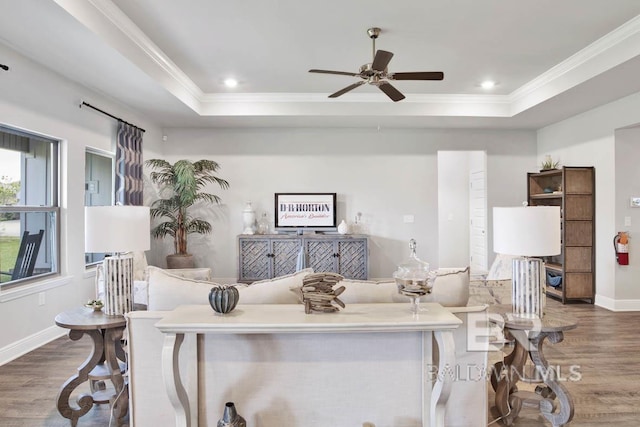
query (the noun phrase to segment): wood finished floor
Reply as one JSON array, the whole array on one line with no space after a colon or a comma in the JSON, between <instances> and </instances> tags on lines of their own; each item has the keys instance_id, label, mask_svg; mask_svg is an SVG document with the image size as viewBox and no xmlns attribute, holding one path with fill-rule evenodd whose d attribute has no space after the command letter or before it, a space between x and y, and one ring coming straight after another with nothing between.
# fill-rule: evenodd
<instances>
[{"instance_id":1,"label":"wood finished floor","mask_svg":"<svg viewBox=\"0 0 640 427\"><path fill-rule=\"evenodd\" d=\"M578 320L578 328L565 333L563 342L554 345L550 344L545 346L544 353L551 366L560 365L561 376L568 377L571 365L575 365L582 376L578 381L563 382L573 398L575 414L570 426L591 427L606 425L630 427L640 426L640 345L638 327L640 323L640 312L622 312L614 313L589 304L571 304L563 305L556 301L548 298L548 306L560 309ZM541 416L536 408L523 408L513 425L517 427L550 426L549 422ZM489 384L489 405L493 407L494 393ZM519 389L524 390L531 386L518 384ZM495 416L490 409L489 416L491 421ZM501 426L503 422L499 421L491 425Z\"/></svg>"},{"instance_id":2,"label":"wood finished floor","mask_svg":"<svg viewBox=\"0 0 640 427\"><path fill-rule=\"evenodd\" d=\"M587 304L562 305L555 301L547 300L550 306L560 308L579 320L578 329L567 332L562 343L546 346L545 354L552 365L560 365L561 372L566 372L571 365L577 365L582 376L580 381L567 382L566 386L572 395L575 406L575 416L570 426L592 427L610 424L619 427L636 427L640 425L640 331L640 312L626 313L615 313ZM58 413L55 400L60 386L73 374L89 353L91 345L87 337L75 342L63 337L9 363L0 367L0 427L67 427L71 424ZM78 427L108 427L110 419L108 405L96 405L78 421ZM551 426L534 408L523 408L519 417L513 425L517 427ZM493 405L493 393L489 384L489 405ZM492 426L502 426L500 420ZM493 354L493 359L500 356Z\"/></svg>"}]
</instances>

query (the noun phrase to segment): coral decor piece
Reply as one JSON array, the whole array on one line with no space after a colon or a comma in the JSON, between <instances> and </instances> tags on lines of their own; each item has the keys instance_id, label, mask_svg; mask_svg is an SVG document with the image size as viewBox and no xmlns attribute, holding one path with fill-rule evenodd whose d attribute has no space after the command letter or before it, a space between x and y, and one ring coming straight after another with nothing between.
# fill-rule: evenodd
<instances>
[{"instance_id":1,"label":"coral decor piece","mask_svg":"<svg viewBox=\"0 0 640 427\"><path fill-rule=\"evenodd\" d=\"M333 288L336 284L344 279L341 275L334 273L316 273L307 275L303 280L302 291L302 299L305 306L305 313L309 314L313 312L334 312L338 311L340 306L344 309L345 305L338 297L345 289L344 285L334 290Z\"/></svg>"}]
</instances>

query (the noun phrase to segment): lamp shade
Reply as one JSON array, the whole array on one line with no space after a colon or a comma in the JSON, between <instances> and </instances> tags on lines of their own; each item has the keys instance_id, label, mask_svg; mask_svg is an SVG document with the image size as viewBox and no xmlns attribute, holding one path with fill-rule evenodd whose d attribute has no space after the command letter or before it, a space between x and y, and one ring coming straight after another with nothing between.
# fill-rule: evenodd
<instances>
[{"instance_id":1,"label":"lamp shade","mask_svg":"<svg viewBox=\"0 0 640 427\"><path fill-rule=\"evenodd\" d=\"M557 255L561 253L561 225L560 208L556 206L534 206L530 207L493 207L494 253L521 256L546 256Z\"/></svg>"},{"instance_id":2,"label":"lamp shade","mask_svg":"<svg viewBox=\"0 0 640 427\"><path fill-rule=\"evenodd\" d=\"M85 208L85 252L91 253L143 251L150 249L150 208L145 206L92 206Z\"/></svg>"}]
</instances>

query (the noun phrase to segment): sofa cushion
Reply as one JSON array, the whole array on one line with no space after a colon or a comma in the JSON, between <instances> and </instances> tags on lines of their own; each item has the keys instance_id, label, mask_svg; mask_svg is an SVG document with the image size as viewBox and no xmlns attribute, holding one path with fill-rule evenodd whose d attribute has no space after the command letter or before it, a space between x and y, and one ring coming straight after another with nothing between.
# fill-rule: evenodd
<instances>
[{"instance_id":1,"label":"sofa cushion","mask_svg":"<svg viewBox=\"0 0 640 427\"><path fill-rule=\"evenodd\" d=\"M303 279L309 274L313 273L313 268L308 268L289 275L281 276L271 279L254 282L248 285L237 285L240 295L239 304L295 304L300 302L296 296L288 291L292 288L296 287L301 288Z\"/></svg>"},{"instance_id":2,"label":"sofa cushion","mask_svg":"<svg viewBox=\"0 0 640 427\"><path fill-rule=\"evenodd\" d=\"M214 282L191 279L172 274L171 270L165 270L157 267L149 266L147 269L148 293L148 310L172 310L180 305L187 304L208 304L208 296L210 289L218 284Z\"/></svg>"},{"instance_id":3,"label":"sofa cushion","mask_svg":"<svg viewBox=\"0 0 640 427\"><path fill-rule=\"evenodd\" d=\"M184 268L182 269L167 269L166 271L172 275L195 280L204 281L211 281L212 279L211 268Z\"/></svg>"},{"instance_id":4,"label":"sofa cushion","mask_svg":"<svg viewBox=\"0 0 640 427\"><path fill-rule=\"evenodd\" d=\"M398 293L397 286L394 280L373 281L365 280L344 279L337 284L336 287L345 286L345 291L339 297L345 304L364 303L380 303L405 302L409 299Z\"/></svg>"},{"instance_id":5,"label":"sofa cushion","mask_svg":"<svg viewBox=\"0 0 640 427\"><path fill-rule=\"evenodd\" d=\"M455 307L467 306L469 299L469 293L470 271L469 267L464 269L448 268L437 269L437 273L431 294L424 297L421 301L428 302L437 302L444 306Z\"/></svg>"},{"instance_id":6,"label":"sofa cushion","mask_svg":"<svg viewBox=\"0 0 640 427\"><path fill-rule=\"evenodd\" d=\"M345 304L364 303L386 303L409 302L409 298L398 293L397 286L393 279L379 281L344 279L336 284L335 288L345 285L345 290L339 297ZM462 307L467 305L469 300L469 267L464 269L456 268L442 268L437 271L432 293L420 299L424 302L436 302L444 306L453 307ZM302 298L301 285L290 288L300 303Z\"/></svg>"}]
</instances>

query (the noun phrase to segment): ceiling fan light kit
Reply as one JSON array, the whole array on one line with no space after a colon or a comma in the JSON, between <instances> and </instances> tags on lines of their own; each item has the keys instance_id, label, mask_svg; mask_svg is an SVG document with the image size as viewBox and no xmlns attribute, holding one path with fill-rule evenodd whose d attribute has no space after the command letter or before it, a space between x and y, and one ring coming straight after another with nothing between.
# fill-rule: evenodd
<instances>
[{"instance_id":1,"label":"ceiling fan light kit","mask_svg":"<svg viewBox=\"0 0 640 427\"><path fill-rule=\"evenodd\" d=\"M315 69L308 70L313 73L343 75L362 78L362 80L348 86L328 96L330 98L336 98L364 84L370 84L376 86L392 100L396 102L406 98L402 93L389 83L389 80L443 80L444 76L443 72L438 71L420 72L407 72L389 73L387 67L394 54L392 52L381 50L376 50L375 45L375 41L381 33L381 28L373 27L367 30L367 33L372 40L373 48L373 57L372 62L362 65L357 73L338 71Z\"/></svg>"}]
</instances>

